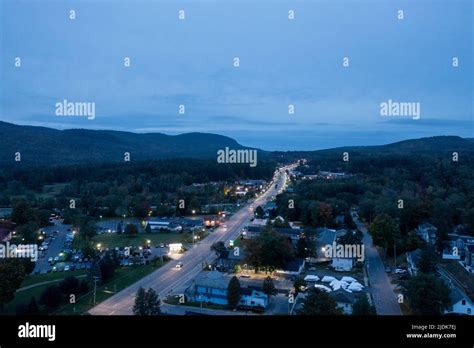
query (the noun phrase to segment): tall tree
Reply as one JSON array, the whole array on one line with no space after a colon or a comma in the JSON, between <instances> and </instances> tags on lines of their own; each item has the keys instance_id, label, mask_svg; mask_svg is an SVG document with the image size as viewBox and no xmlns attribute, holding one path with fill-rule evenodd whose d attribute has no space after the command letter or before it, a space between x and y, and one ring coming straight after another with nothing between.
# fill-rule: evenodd
<instances>
[{"instance_id":1,"label":"tall tree","mask_svg":"<svg viewBox=\"0 0 474 348\"><path fill-rule=\"evenodd\" d=\"M0 259L0 310L2 310L4 305L12 300L13 300L16 291L19 287L23 281L26 275L22 262L18 259L8 258L10 259Z\"/></svg>"},{"instance_id":2,"label":"tall tree","mask_svg":"<svg viewBox=\"0 0 474 348\"><path fill-rule=\"evenodd\" d=\"M154 289L150 288L149 288L146 294L145 298L146 302L146 306L148 314L149 315L157 315L161 314L161 309L160 307L161 301L158 296Z\"/></svg>"},{"instance_id":3,"label":"tall tree","mask_svg":"<svg viewBox=\"0 0 474 348\"><path fill-rule=\"evenodd\" d=\"M133 314L138 315L145 316L158 315L162 312L160 307L161 301L158 296L154 289L150 288L146 291L141 286L136 293L135 302L133 308Z\"/></svg>"},{"instance_id":4,"label":"tall tree","mask_svg":"<svg viewBox=\"0 0 474 348\"><path fill-rule=\"evenodd\" d=\"M259 235L254 238L248 240L245 245L246 255L246 263L247 263L253 266L258 270L262 268L266 271L272 271L277 268L282 266L293 257L292 245L288 238L270 229L264 231Z\"/></svg>"},{"instance_id":5,"label":"tall tree","mask_svg":"<svg viewBox=\"0 0 474 348\"><path fill-rule=\"evenodd\" d=\"M46 288L41 295L39 303L44 305L49 309L53 309L58 307L61 303L63 300L63 296L59 287L55 285L53 285Z\"/></svg>"},{"instance_id":6,"label":"tall tree","mask_svg":"<svg viewBox=\"0 0 474 348\"><path fill-rule=\"evenodd\" d=\"M240 283L237 277L233 276L230 281L228 285L227 292L227 297L228 303L230 307L235 308L237 307L240 301L241 297L241 290Z\"/></svg>"},{"instance_id":7,"label":"tall tree","mask_svg":"<svg viewBox=\"0 0 474 348\"><path fill-rule=\"evenodd\" d=\"M257 206L256 210L255 208L254 216L257 218L263 218L265 215L264 209L260 206Z\"/></svg>"},{"instance_id":8,"label":"tall tree","mask_svg":"<svg viewBox=\"0 0 474 348\"><path fill-rule=\"evenodd\" d=\"M227 249L225 246L224 242L220 241L213 243L210 248L210 249L216 253L216 256L221 257L224 252L228 250Z\"/></svg>"},{"instance_id":9,"label":"tall tree","mask_svg":"<svg viewBox=\"0 0 474 348\"><path fill-rule=\"evenodd\" d=\"M427 246L425 246L422 250L417 266L420 272L425 273L433 273L436 271L436 267L437 261L435 253Z\"/></svg>"},{"instance_id":10,"label":"tall tree","mask_svg":"<svg viewBox=\"0 0 474 348\"><path fill-rule=\"evenodd\" d=\"M273 295L275 295L277 292L273 280L270 276L267 276L263 281L262 287L262 291L270 297Z\"/></svg>"},{"instance_id":11,"label":"tall tree","mask_svg":"<svg viewBox=\"0 0 474 348\"><path fill-rule=\"evenodd\" d=\"M415 315L441 315L450 303L450 291L447 285L442 280L431 274L425 274L421 273L416 276L409 279L404 286L404 292L411 308Z\"/></svg>"},{"instance_id":12,"label":"tall tree","mask_svg":"<svg viewBox=\"0 0 474 348\"><path fill-rule=\"evenodd\" d=\"M352 315L364 315L362 316L370 315L374 315L376 314L375 307L371 305L370 304L365 294L361 295L356 301L353 306L353 310Z\"/></svg>"},{"instance_id":13,"label":"tall tree","mask_svg":"<svg viewBox=\"0 0 474 348\"><path fill-rule=\"evenodd\" d=\"M136 225L130 223L126 225L124 233L126 235L137 235L138 233L138 229Z\"/></svg>"},{"instance_id":14,"label":"tall tree","mask_svg":"<svg viewBox=\"0 0 474 348\"><path fill-rule=\"evenodd\" d=\"M146 300L146 292L144 288L140 287L137 291L133 308L133 311L134 315L143 315L141 316L147 315Z\"/></svg>"},{"instance_id":15,"label":"tall tree","mask_svg":"<svg viewBox=\"0 0 474 348\"><path fill-rule=\"evenodd\" d=\"M336 301L327 293L319 289L311 288L308 292L306 297L303 301L301 310L298 311L298 314L303 315L338 315L343 313L337 307Z\"/></svg>"},{"instance_id":16,"label":"tall tree","mask_svg":"<svg viewBox=\"0 0 474 348\"><path fill-rule=\"evenodd\" d=\"M393 246L397 241L399 237L399 230L398 226L395 222L389 215L385 214L377 215L373 222L369 227L369 231L373 238L375 244L383 247L386 254L389 248L393 248Z\"/></svg>"}]
</instances>

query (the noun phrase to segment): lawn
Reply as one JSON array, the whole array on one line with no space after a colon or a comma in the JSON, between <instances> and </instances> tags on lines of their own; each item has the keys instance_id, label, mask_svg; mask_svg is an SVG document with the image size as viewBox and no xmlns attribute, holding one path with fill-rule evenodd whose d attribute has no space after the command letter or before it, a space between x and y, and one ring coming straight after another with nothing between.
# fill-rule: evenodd
<instances>
[{"instance_id":1,"label":"lawn","mask_svg":"<svg viewBox=\"0 0 474 348\"><path fill-rule=\"evenodd\" d=\"M86 270L77 270L79 271L59 272L52 272L48 273L40 274L29 275L23 282L20 287L20 288L32 285L39 283L50 281L61 280L68 276L78 276L86 274Z\"/></svg>"},{"instance_id":2,"label":"lawn","mask_svg":"<svg viewBox=\"0 0 474 348\"><path fill-rule=\"evenodd\" d=\"M114 277L102 285L97 287L96 299L97 303L102 302L116 293L131 285L152 272L161 267L161 262L157 261L156 265L152 263L148 265L127 267L123 267L116 270ZM53 314L58 315L69 315L85 313L91 308L93 307L93 292L91 291L78 299L75 304L68 304L56 310Z\"/></svg>"},{"instance_id":3,"label":"lawn","mask_svg":"<svg viewBox=\"0 0 474 348\"><path fill-rule=\"evenodd\" d=\"M178 243L192 240L189 233L180 233L182 234L171 233L140 234L133 236L128 236L123 234L109 233L106 234L101 234L96 236L92 239L95 244L101 244L101 248L110 248L130 246L142 246L147 245L147 241L149 240L151 245L154 246L163 243L167 244L172 243Z\"/></svg>"},{"instance_id":4,"label":"lawn","mask_svg":"<svg viewBox=\"0 0 474 348\"><path fill-rule=\"evenodd\" d=\"M20 287L20 288L37 284L44 282L55 281L55 283L45 284L40 285L24 290L17 292L14 299L5 306L6 314L15 314L16 306L20 304L28 304L32 297L35 297L38 302L42 293L47 287L57 283L63 279L68 276L75 276L77 277L85 274L87 272L84 270L78 270L80 271L64 272L58 272L42 274L32 275L28 276L23 282Z\"/></svg>"},{"instance_id":5,"label":"lawn","mask_svg":"<svg viewBox=\"0 0 474 348\"><path fill-rule=\"evenodd\" d=\"M16 306L20 304L28 304L33 296L35 297L37 302L39 301L41 295L46 288L52 284L43 284L45 285L40 285L24 291L17 292L14 299L12 301L5 305L5 314L16 314Z\"/></svg>"}]
</instances>

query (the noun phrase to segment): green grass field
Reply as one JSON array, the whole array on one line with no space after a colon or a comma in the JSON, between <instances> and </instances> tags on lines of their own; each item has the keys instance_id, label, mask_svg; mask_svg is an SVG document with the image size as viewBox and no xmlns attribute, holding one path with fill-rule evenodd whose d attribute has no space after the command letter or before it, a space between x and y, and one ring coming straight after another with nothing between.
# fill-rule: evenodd
<instances>
[{"instance_id":1,"label":"green grass field","mask_svg":"<svg viewBox=\"0 0 474 348\"><path fill-rule=\"evenodd\" d=\"M140 266L124 267L116 270L114 277L102 285L97 287L96 302L99 303L110 297L117 292L118 292L129 286L162 266L158 260L156 265L152 263L148 265ZM93 292L91 291L80 298L78 298L76 304L69 304L61 307L52 314L56 315L68 315L81 314L86 312L93 307Z\"/></svg>"},{"instance_id":2,"label":"green grass field","mask_svg":"<svg viewBox=\"0 0 474 348\"><path fill-rule=\"evenodd\" d=\"M55 272L40 274L30 275L25 279L20 287L20 288L32 285L39 283L50 281L61 280L68 276L78 276L86 274L86 270L77 270L79 271L59 272Z\"/></svg>"},{"instance_id":3,"label":"green grass field","mask_svg":"<svg viewBox=\"0 0 474 348\"><path fill-rule=\"evenodd\" d=\"M77 277L86 274L86 270L78 270L80 271L64 272L59 272L42 274L32 275L28 276L23 282L20 287L20 289L24 287L30 286L41 283L46 282L54 281L54 283L44 284L33 287L25 290L17 291L14 299L5 306L5 310L6 314L15 314L16 306L20 304L28 304L32 297L35 297L38 302L41 295L44 290L49 286L56 284L56 285L63 279L68 276L75 276Z\"/></svg>"}]
</instances>

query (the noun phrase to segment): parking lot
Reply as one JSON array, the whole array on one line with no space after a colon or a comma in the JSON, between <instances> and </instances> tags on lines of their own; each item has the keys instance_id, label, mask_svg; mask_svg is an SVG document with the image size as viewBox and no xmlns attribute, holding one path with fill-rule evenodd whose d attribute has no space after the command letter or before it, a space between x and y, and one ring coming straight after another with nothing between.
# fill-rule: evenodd
<instances>
[{"instance_id":1,"label":"parking lot","mask_svg":"<svg viewBox=\"0 0 474 348\"><path fill-rule=\"evenodd\" d=\"M93 260L83 256L80 250L73 249L72 246L74 235L70 225L63 224L61 220L53 220L54 225L42 228L44 241L41 246L40 256L32 273L64 272L76 270L84 270L90 268ZM116 250L119 257L121 266L143 265L147 263L155 257L160 257L168 254L169 249L166 244L160 243L159 245L146 247L135 247L128 249L121 247L114 247L109 249ZM101 227L105 228L117 222L111 221L103 222L107 223ZM109 250L105 248L102 252ZM137 219L135 223L139 223Z\"/></svg>"}]
</instances>

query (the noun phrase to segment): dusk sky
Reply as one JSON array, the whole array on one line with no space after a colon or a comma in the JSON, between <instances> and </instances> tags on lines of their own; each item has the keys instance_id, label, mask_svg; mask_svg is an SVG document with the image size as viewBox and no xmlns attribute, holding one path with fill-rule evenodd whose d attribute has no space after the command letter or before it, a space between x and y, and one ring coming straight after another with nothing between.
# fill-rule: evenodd
<instances>
[{"instance_id":1,"label":"dusk sky","mask_svg":"<svg viewBox=\"0 0 474 348\"><path fill-rule=\"evenodd\" d=\"M246 1L34 1L0 0L0 120L17 124L38 125L61 129L70 128L108 129L173 134L189 132L206 132L227 135L245 145L270 150L308 150L350 145L383 144L406 139L438 135L456 135L474 138L473 0L415 1ZM384 117L380 115L380 104L389 100L420 103L421 115L418 121L408 117ZM76 102L94 102L97 116L92 120L82 117L61 117L55 115L55 103L65 100ZM233 57L240 57L240 68L233 67ZM288 20L288 10L295 10L295 20ZM124 57L131 57L131 67L124 67ZM177 113L180 103L187 109L184 115ZM397 19L397 10L404 10L404 20ZM295 105L295 114L288 114L288 104ZM70 9L76 10L76 20L69 19ZM185 10L185 20L178 20L178 12ZM21 57L21 67L15 67L15 57ZM349 67L343 67L343 57L349 57ZM452 67L453 56L458 58L459 67Z\"/></svg>"}]
</instances>

